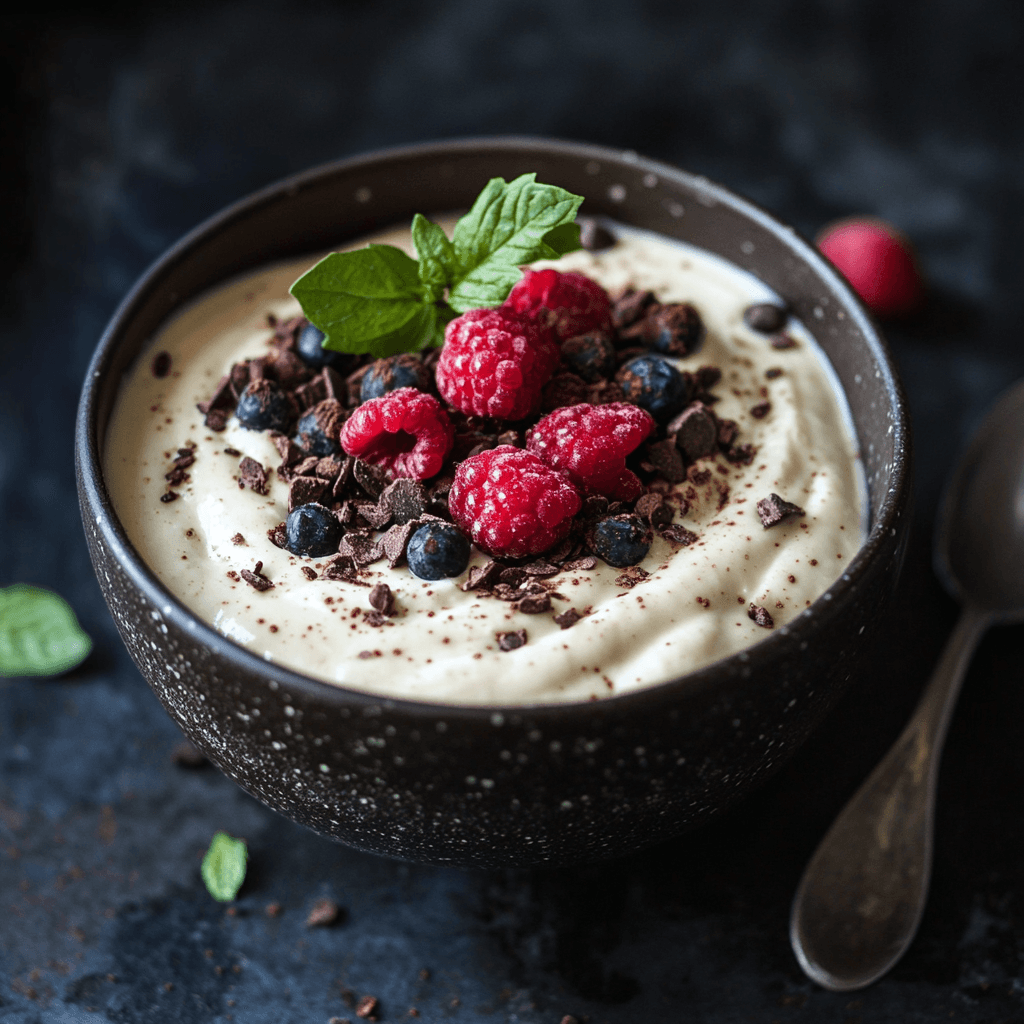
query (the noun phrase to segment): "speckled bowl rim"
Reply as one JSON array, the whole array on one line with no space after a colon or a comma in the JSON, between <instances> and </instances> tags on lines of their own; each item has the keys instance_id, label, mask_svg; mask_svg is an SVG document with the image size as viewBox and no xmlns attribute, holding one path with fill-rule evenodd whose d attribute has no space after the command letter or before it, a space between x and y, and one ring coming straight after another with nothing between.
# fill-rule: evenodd
<instances>
[{"instance_id":1,"label":"speckled bowl rim","mask_svg":"<svg viewBox=\"0 0 1024 1024\"><path fill-rule=\"evenodd\" d=\"M158 287L162 277L220 232L264 206L274 203L325 177L398 160L448 156L465 151L515 152L526 148L568 157L644 170L685 187L706 205L721 205L750 220L784 244L826 284L864 339L882 380L890 408L893 451L889 485L865 541L839 578L797 618L748 648L696 670L640 689L599 699L600 705L625 711L665 697L673 688L693 695L713 687L737 671L755 673L759 665L775 662L786 650L801 651L823 629L867 575L886 535L895 536L910 497L910 429L905 395L888 346L865 306L834 267L801 235L752 202L707 179L632 152L565 140L526 136L474 137L389 148L321 165L279 181L236 202L199 224L152 264L117 307L89 364L76 419L75 445L84 513L94 515L99 531L133 583L160 613L231 663L304 695L307 699L342 706L386 707L429 720L442 713L449 719L480 719L502 714L525 714L537 721L561 719L595 707L591 700L510 704L460 704L389 697L319 680L263 659L232 642L196 616L153 575L134 548L121 525L103 481L97 397L125 326ZM197 296L189 295L167 311L167 317Z\"/></svg>"}]
</instances>

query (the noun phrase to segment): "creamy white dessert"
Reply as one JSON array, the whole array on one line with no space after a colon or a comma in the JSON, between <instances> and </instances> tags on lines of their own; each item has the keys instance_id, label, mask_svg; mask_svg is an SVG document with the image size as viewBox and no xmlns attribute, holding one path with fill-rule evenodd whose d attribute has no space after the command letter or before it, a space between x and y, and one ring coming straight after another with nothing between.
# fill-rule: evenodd
<instances>
[{"instance_id":1,"label":"creamy white dessert","mask_svg":"<svg viewBox=\"0 0 1024 1024\"><path fill-rule=\"evenodd\" d=\"M747 614L751 604L768 610L777 630L797 616L836 580L864 540L866 525L866 494L851 419L833 372L808 331L792 319L785 329L797 345L780 351L743 323L743 310L752 303L779 301L765 285L722 259L681 243L617 226L618 245L606 251L572 253L551 266L584 272L613 293L627 285L653 291L661 302L691 302L703 318L707 335L699 351L676 361L681 370L712 364L722 370L714 413L739 424L739 441L756 447L750 465L734 465L720 455L700 460L696 480L660 488L687 509L677 523L698 536L686 547L656 534L640 575L598 562L592 569L563 572L546 580L553 608L545 614L524 614L505 601L459 587L466 577L429 583L383 560L361 571L361 584L320 577L328 558L301 558L275 546L267 535L288 513L288 485L272 471L282 461L269 435L244 429L233 416L223 432L207 430L195 405L207 399L234 362L268 354L268 313L284 320L301 312L287 290L313 259L272 266L219 287L175 315L158 333L123 385L107 431L104 471L112 499L131 541L161 582L190 609L253 654L322 680L390 697L463 704L516 704L584 701L652 686L743 650L769 634ZM755 504L774 492L805 512L765 529ZM386 582L395 596L395 614L383 625L373 625L366 584ZM179 449L194 446L194 459L174 501L163 502L166 475ZM269 469L268 495L238 486L240 456L248 456ZM259 592L239 577L258 562L273 587ZM514 651L500 649L498 635L524 628L528 642ZM407 230L374 237L412 252ZM156 377L151 367L156 352L170 355L170 373ZM583 616L568 629L554 618L572 607ZM488 559L474 550L471 567Z\"/></svg>"}]
</instances>

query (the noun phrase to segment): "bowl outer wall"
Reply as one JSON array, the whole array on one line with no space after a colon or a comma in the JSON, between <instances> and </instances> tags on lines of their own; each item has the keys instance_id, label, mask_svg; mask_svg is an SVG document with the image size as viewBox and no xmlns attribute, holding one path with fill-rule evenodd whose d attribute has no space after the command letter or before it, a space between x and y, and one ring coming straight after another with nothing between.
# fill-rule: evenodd
<instances>
[{"instance_id":1,"label":"bowl outer wall","mask_svg":"<svg viewBox=\"0 0 1024 1024\"><path fill-rule=\"evenodd\" d=\"M94 355L83 392L76 433L76 466L87 541L104 595L131 656L178 725L224 772L272 808L323 834L364 850L417 861L486 866L572 863L625 853L698 825L778 767L815 726L852 678L855 661L893 592L906 545L909 516L909 437L905 401L890 356L871 319L837 272L805 241L752 204L703 179L627 152L549 140L509 138L414 146L339 162L295 176L235 204L186 236L149 270L117 310ZM310 679L258 659L195 618L146 569L121 528L101 478L103 436L119 382L147 340L177 307L225 279L272 261L321 250L411 217L412 213L466 208L489 177L528 173L587 197L582 213L605 215L702 246L752 272L785 297L827 353L844 388L860 439L869 492L871 527L868 539L838 582L798 618L745 652L650 689L588 704L466 707L383 699Z\"/></svg>"}]
</instances>

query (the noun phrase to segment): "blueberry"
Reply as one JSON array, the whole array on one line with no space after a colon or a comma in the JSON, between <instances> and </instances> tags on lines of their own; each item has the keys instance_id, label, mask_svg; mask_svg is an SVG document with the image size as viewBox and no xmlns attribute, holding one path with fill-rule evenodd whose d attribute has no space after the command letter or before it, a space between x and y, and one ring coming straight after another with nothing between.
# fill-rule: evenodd
<instances>
[{"instance_id":1,"label":"blueberry","mask_svg":"<svg viewBox=\"0 0 1024 1024\"><path fill-rule=\"evenodd\" d=\"M245 389L240 397L236 407L236 415L241 425L247 429L261 431L268 430L286 431L291 417L291 407L285 394L275 383L265 378L261 378L251 382Z\"/></svg>"},{"instance_id":2,"label":"blueberry","mask_svg":"<svg viewBox=\"0 0 1024 1024\"><path fill-rule=\"evenodd\" d=\"M307 365L315 369L319 369L325 366L329 366L342 373L346 373L350 369L350 365L353 361L351 355L323 348L322 343L326 335L310 322L300 331L297 342L297 353Z\"/></svg>"},{"instance_id":3,"label":"blueberry","mask_svg":"<svg viewBox=\"0 0 1024 1024\"><path fill-rule=\"evenodd\" d=\"M638 516L631 513L603 518L597 522L591 531L590 544L594 552L611 566L622 568L635 565L642 561L648 553L652 540L652 533Z\"/></svg>"},{"instance_id":4,"label":"blueberry","mask_svg":"<svg viewBox=\"0 0 1024 1024\"><path fill-rule=\"evenodd\" d=\"M588 383L594 383L613 376L615 364L615 349L609 336L603 331L593 331L566 340L561 346L563 360L570 370Z\"/></svg>"},{"instance_id":5,"label":"blueberry","mask_svg":"<svg viewBox=\"0 0 1024 1024\"><path fill-rule=\"evenodd\" d=\"M461 575L467 568L470 555L470 542L455 525L443 522L429 522L414 531L407 548L407 558L409 567L413 574L422 579L431 581Z\"/></svg>"},{"instance_id":6,"label":"blueberry","mask_svg":"<svg viewBox=\"0 0 1024 1024\"><path fill-rule=\"evenodd\" d=\"M365 402L403 387L412 387L424 391L430 391L430 376L429 371L420 358L412 354L404 353L398 355L379 359L372 363L361 379L360 401Z\"/></svg>"},{"instance_id":7,"label":"blueberry","mask_svg":"<svg viewBox=\"0 0 1024 1024\"><path fill-rule=\"evenodd\" d=\"M339 432L344 419L344 411L339 403L332 399L327 399L310 408L299 420L296 429L295 443L308 454L323 457L340 454L342 450L339 439Z\"/></svg>"},{"instance_id":8,"label":"blueberry","mask_svg":"<svg viewBox=\"0 0 1024 1024\"><path fill-rule=\"evenodd\" d=\"M619 371L617 379L622 387L626 400L646 409L659 422L666 422L683 409L689 399L689 387L687 381L671 363L657 356L641 355L627 362Z\"/></svg>"},{"instance_id":9,"label":"blueberry","mask_svg":"<svg viewBox=\"0 0 1024 1024\"><path fill-rule=\"evenodd\" d=\"M295 555L317 557L336 553L342 534L342 527L330 510L317 503L310 503L296 508L288 515L285 526L286 534L286 545L289 551Z\"/></svg>"}]
</instances>

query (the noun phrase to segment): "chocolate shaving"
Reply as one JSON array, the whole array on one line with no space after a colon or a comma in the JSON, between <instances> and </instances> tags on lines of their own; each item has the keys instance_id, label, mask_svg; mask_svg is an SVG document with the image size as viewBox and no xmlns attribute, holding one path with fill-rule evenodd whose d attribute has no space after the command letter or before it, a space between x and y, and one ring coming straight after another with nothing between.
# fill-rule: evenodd
<instances>
[{"instance_id":1,"label":"chocolate shaving","mask_svg":"<svg viewBox=\"0 0 1024 1024\"><path fill-rule=\"evenodd\" d=\"M752 463L756 454L757 449L754 445L748 443L734 446L726 450L724 454L728 462L735 465L748 465Z\"/></svg>"},{"instance_id":2,"label":"chocolate shaving","mask_svg":"<svg viewBox=\"0 0 1024 1024\"><path fill-rule=\"evenodd\" d=\"M375 627L380 627L389 624L387 616L381 612L376 610L372 610L363 613L363 620L365 624Z\"/></svg>"},{"instance_id":3,"label":"chocolate shaving","mask_svg":"<svg viewBox=\"0 0 1024 1024\"><path fill-rule=\"evenodd\" d=\"M264 496L269 494L267 471L260 463L248 456L244 456L239 463L240 482L248 487L253 491Z\"/></svg>"},{"instance_id":4,"label":"chocolate shaving","mask_svg":"<svg viewBox=\"0 0 1024 1024\"><path fill-rule=\"evenodd\" d=\"M719 430L716 415L702 401L694 401L668 424L667 431L670 437L674 436L675 444L690 463L714 454L719 438Z\"/></svg>"},{"instance_id":5,"label":"chocolate shaving","mask_svg":"<svg viewBox=\"0 0 1024 1024\"><path fill-rule=\"evenodd\" d=\"M253 572L244 568L239 572L242 578L259 592L263 592L274 587L274 583L262 574L263 561L256 561Z\"/></svg>"},{"instance_id":6,"label":"chocolate shaving","mask_svg":"<svg viewBox=\"0 0 1024 1024\"><path fill-rule=\"evenodd\" d=\"M516 606L517 610L525 614L538 614L549 611L551 607L550 595L545 591L540 593L530 594L522 598Z\"/></svg>"},{"instance_id":7,"label":"chocolate shaving","mask_svg":"<svg viewBox=\"0 0 1024 1024\"><path fill-rule=\"evenodd\" d=\"M699 539L697 534L678 524L673 524L661 528L657 531L660 535L670 542L684 546L689 546Z\"/></svg>"},{"instance_id":8,"label":"chocolate shaving","mask_svg":"<svg viewBox=\"0 0 1024 1024\"><path fill-rule=\"evenodd\" d=\"M376 544L371 534L360 531L351 531L343 536L338 548L339 554L351 557L355 564L360 567L371 564L383 557Z\"/></svg>"},{"instance_id":9,"label":"chocolate shaving","mask_svg":"<svg viewBox=\"0 0 1024 1024\"><path fill-rule=\"evenodd\" d=\"M166 474L164 478L170 486L177 486L189 479L189 476L183 468L176 467Z\"/></svg>"},{"instance_id":10,"label":"chocolate shaving","mask_svg":"<svg viewBox=\"0 0 1024 1024\"><path fill-rule=\"evenodd\" d=\"M523 629L512 631L496 633L496 636L500 650L505 651L511 651L519 648L523 646L527 643L527 631Z\"/></svg>"},{"instance_id":11,"label":"chocolate shaving","mask_svg":"<svg viewBox=\"0 0 1024 1024\"><path fill-rule=\"evenodd\" d=\"M348 556L338 556L330 561L321 572L321 579L326 580L340 580L353 583L357 583L355 562Z\"/></svg>"},{"instance_id":12,"label":"chocolate shaving","mask_svg":"<svg viewBox=\"0 0 1024 1024\"><path fill-rule=\"evenodd\" d=\"M377 548L380 552L380 556L386 558L390 567L394 568L401 564L405 559L409 541L419 524L411 522L393 526L387 530L377 542Z\"/></svg>"},{"instance_id":13,"label":"chocolate shaving","mask_svg":"<svg viewBox=\"0 0 1024 1024\"><path fill-rule=\"evenodd\" d=\"M316 580L318 578L315 570L309 566L302 566L301 571L306 578L310 581Z\"/></svg>"},{"instance_id":14,"label":"chocolate shaving","mask_svg":"<svg viewBox=\"0 0 1024 1024\"><path fill-rule=\"evenodd\" d=\"M379 498L387 485L386 473L381 469L360 460L354 460L353 473L356 481L369 496L375 500Z\"/></svg>"},{"instance_id":15,"label":"chocolate shaving","mask_svg":"<svg viewBox=\"0 0 1024 1024\"><path fill-rule=\"evenodd\" d=\"M775 379L783 375L783 370L778 367L770 367L765 372L765 378L769 380Z\"/></svg>"},{"instance_id":16,"label":"chocolate shaving","mask_svg":"<svg viewBox=\"0 0 1024 1024\"><path fill-rule=\"evenodd\" d=\"M387 583L379 582L372 587L368 596L368 600L372 608L386 616L394 615L395 600L394 595Z\"/></svg>"},{"instance_id":17,"label":"chocolate shaving","mask_svg":"<svg viewBox=\"0 0 1024 1024\"><path fill-rule=\"evenodd\" d=\"M651 305L656 301L653 292L645 290L640 291L630 287L613 300L611 314L614 327L620 331L630 326L640 319Z\"/></svg>"},{"instance_id":18,"label":"chocolate shaving","mask_svg":"<svg viewBox=\"0 0 1024 1024\"><path fill-rule=\"evenodd\" d=\"M789 335L785 333L780 333L772 336L769 341L772 348L778 350L783 350L797 347L797 342Z\"/></svg>"},{"instance_id":19,"label":"chocolate shaving","mask_svg":"<svg viewBox=\"0 0 1024 1024\"><path fill-rule=\"evenodd\" d=\"M678 483L685 479L686 471L677 443L673 438L663 440L648 444L645 452L646 458L641 467L649 472L653 472L670 483Z\"/></svg>"},{"instance_id":20,"label":"chocolate shaving","mask_svg":"<svg viewBox=\"0 0 1024 1024\"><path fill-rule=\"evenodd\" d=\"M535 561L522 567L523 572L532 577L548 577L553 576L562 571L560 566L542 561Z\"/></svg>"},{"instance_id":21,"label":"chocolate shaving","mask_svg":"<svg viewBox=\"0 0 1024 1024\"><path fill-rule=\"evenodd\" d=\"M298 476L293 479L289 489L288 507L289 513L301 506L311 503L321 503L327 490L325 482L315 477Z\"/></svg>"},{"instance_id":22,"label":"chocolate shaving","mask_svg":"<svg viewBox=\"0 0 1024 1024\"><path fill-rule=\"evenodd\" d=\"M346 385L344 379L334 368L329 366L323 368L322 377L327 397L335 400L344 405L348 397Z\"/></svg>"},{"instance_id":23,"label":"chocolate shaving","mask_svg":"<svg viewBox=\"0 0 1024 1024\"><path fill-rule=\"evenodd\" d=\"M211 409L205 414L204 424L208 429L214 432L220 432L226 429L227 422L229 415L228 411L221 409Z\"/></svg>"},{"instance_id":24,"label":"chocolate shaving","mask_svg":"<svg viewBox=\"0 0 1024 1024\"><path fill-rule=\"evenodd\" d=\"M285 523L280 523L267 531L267 536L271 543L277 547L283 549L287 547L287 536Z\"/></svg>"},{"instance_id":25,"label":"chocolate shaving","mask_svg":"<svg viewBox=\"0 0 1024 1024\"><path fill-rule=\"evenodd\" d=\"M580 376L574 373L565 372L554 375L542 391L541 408L544 412L549 412L561 407L579 404L587 401L589 393L588 383Z\"/></svg>"},{"instance_id":26,"label":"chocolate shaving","mask_svg":"<svg viewBox=\"0 0 1024 1024\"><path fill-rule=\"evenodd\" d=\"M649 578L650 574L645 570L638 566L631 567L614 579L617 585L631 589L640 583Z\"/></svg>"},{"instance_id":27,"label":"chocolate shaving","mask_svg":"<svg viewBox=\"0 0 1024 1024\"><path fill-rule=\"evenodd\" d=\"M178 498L179 494L174 491L166 491L160 498L161 503L168 503L172 502Z\"/></svg>"},{"instance_id":28,"label":"chocolate shaving","mask_svg":"<svg viewBox=\"0 0 1024 1024\"><path fill-rule=\"evenodd\" d=\"M563 630L571 627L583 617L575 608L569 608L558 615L554 616L554 621Z\"/></svg>"},{"instance_id":29,"label":"chocolate shaving","mask_svg":"<svg viewBox=\"0 0 1024 1024\"><path fill-rule=\"evenodd\" d=\"M751 603L748 610L748 617L752 620L759 626L770 629L774 627L774 622L773 618L765 607L755 605Z\"/></svg>"},{"instance_id":30,"label":"chocolate shaving","mask_svg":"<svg viewBox=\"0 0 1024 1024\"><path fill-rule=\"evenodd\" d=\"M652 491L643 495L638 499L634 508L634 512L649 525L655 527L667 525L673 520L673 510L665 501L662 495Z\"/></svg>"},{"instance_id":31,"label":"chocolate shaving","mask_svg":"<svg viewBox=\"0 0 1024 1024\"><path fill-rule=\"evenodd\" d=\"M336 902L328 898L321 898L314 903L307 916L305 922L306 927L319 927L328 926L336 922L339 916L340 908Z\"/></svg>"},{"instance_id":32,"label":"chocolate shaving","mask_svg":"<svg viewBox=\"0 0 1024 1024\"><path fill-rule=\"evenodd\" d=\"M484 590L490 589L493 585L497 583L504 566L497 561L491 560L482 566L471 566L466 579L459 587L465 592L479 589Z\"/></svg>"},{"instance_id":33,"label":"chocolate shaving","mask_svg":"<svg viewBox=\"0 0 1024 1024\"><path fill-rule=\"evenodd\" d=\"M329 398L325 384L322 376L318 376L294 389L292 395L299 409L303 413L325 400Z\"/></svg>"},{"instance_id":34,"label":"chocolate shaving","mask_svg":"<svg viewBox=\"0 0 1024 1024\"><path fill-rule=\"evenodd\" d=\"M396 524L404 524L422 516L426 510L427 504L426 489L420 481L401 477L387 486L380 495L379 505L388 512L390 521Z\"/></svg>"},{"instance_id":35,"label":"chocolate shaving","mask_svg":"<svg viewBox=\"0 0 1024 1024\"><path fill-rule=\"evenodd\" d=\"M566 562L563 567L565 571L573 572L580 571L588 571L594 569L597 564L597 558L592 555L588 555L573 561Z\"/></svg>"},{"instance_id":36,"label":"chocolate shaving","mask_svg":"<svg viewBox=\"0 0 1024 1024\"><path fill-rule=\"evenodd\" d=\"M801 516L805 514L803 509L796 505L785 500L776 494L772 493L766 498L760 499L756 505L757 512L765 529L776 525L790 516L796 515Z\"/></svg>"},{"instance_id":37,"label":"chocolate shaving","mask_svg":"<svg viewBox=\"0 0 1024 1024\"><path fill-rule=\"evenodd\" d=\"M764 401L757 404L750 409L750 414L757 419L761 419L768 415L771 409L771 403L767 401Z\"/></svg>"},{"instance_id":38,"label":"chocolate shaving","mask_svg":"<svg viewBox=\"0 0 1024 1024\"><path fill-rule=\"evenodd\" d=\"M246 545L246 541L243 535L238 531L231 539L232 543L236 545Z\"/></svg>"}]
</instances>

